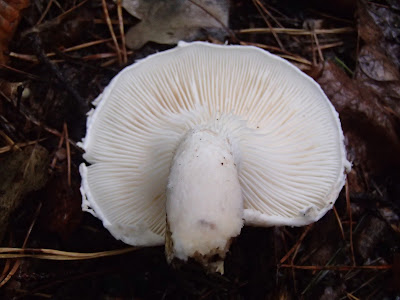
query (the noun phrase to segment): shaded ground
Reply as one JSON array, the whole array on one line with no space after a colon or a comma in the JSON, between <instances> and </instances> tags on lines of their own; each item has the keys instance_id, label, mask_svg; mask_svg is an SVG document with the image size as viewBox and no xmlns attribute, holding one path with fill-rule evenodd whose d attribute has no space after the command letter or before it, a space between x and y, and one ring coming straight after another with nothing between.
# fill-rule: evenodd
<instances>
[{"instance_id":1,"label":"shaded ground","mask_svg":"<svg viewBox=\"0 0 400 300\"><path fill-rule=\"evenodd\" d=\"M0 298L9 299L233 299L393 299L399 294L400 278L400 183L399 179L400 53L400 7L396 1L363 2L329 1L322 6L316 1L233 1L230 14L230 29L227 33L229 43L257 45L286 58L318 81L340 114L347 142L349 159L353 161L353 169L335 207L318 223L302 228L245 228L233 245L226 261L226 276L206 275L196 265L188 265L177 271L166 265L162 247L140 249L129 253L94 259L69 260L71 253L45 253L39 249L56 249L71 252L88 253L126 248L124 244L114 240L97 219L80 210L81 197L79 192L80 178L77 167L82 160L81 151L76 145L85 133L85 114L93 100L124 65L119 63L115 45L106 22L102 1L54 1L2 0L0 4L0 47L7 55L0 57L0 208L1 247L31 248L26 253L56 260L20 258L2 248L0 255L1 281ZM150 43L136 51L121 49L127 56L127 65L152 53L172 47ZM121 40L118 23L118 6L111 1L105 2L120 46ZM123 19L126 29L139 21L123 11ZM19 14L22 19L16 29Z\"/></svg>"}]
</instances>

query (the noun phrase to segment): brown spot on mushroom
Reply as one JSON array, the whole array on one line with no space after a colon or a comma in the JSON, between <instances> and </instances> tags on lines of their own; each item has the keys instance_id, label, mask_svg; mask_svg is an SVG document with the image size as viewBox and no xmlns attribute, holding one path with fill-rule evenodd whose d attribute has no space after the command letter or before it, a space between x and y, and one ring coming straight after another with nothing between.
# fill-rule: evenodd
<instances>
[{"instance_id":1,"label":"brown spot on mushroom","mask_svg":"<svg viewBox=\"0 0 400 300\"><path fill-rule=\"evenodd\" d=\"M203 219L202 219L197 222L203 227L205 227L209 229L214 230L217 228L216 224Z\"/></svg>"}]
</instances>

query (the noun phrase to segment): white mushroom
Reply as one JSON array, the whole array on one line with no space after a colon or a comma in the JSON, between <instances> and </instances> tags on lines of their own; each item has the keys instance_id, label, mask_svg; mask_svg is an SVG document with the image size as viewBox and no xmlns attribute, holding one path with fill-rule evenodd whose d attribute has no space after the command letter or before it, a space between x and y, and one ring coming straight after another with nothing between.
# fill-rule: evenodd
<instances>
[{"instance_id":1,"label":"white mushroom","mask_svg":"<svg viewBox=\"0 0 400 300\"><path fill-rule=\"evenodd\" d=\"M301 226L317 221L332 207L345 181L345 171L351 166L346 157L343 135L337 113L317 83L283 59L255 47L225 46L196 42L191 44L181 43L176 48L150 56L126 68L115 77L94 103L97 107L89 113L86 136L81 145L85 151L84 157L90 165L81 164L83 208L99 218L114 237L132 245L145 246L166 244L167 259L171 261L174 257L184 260L192 257L213 271L223 271L223 260L233 238L239 235L243 225L266 226Z\"/></svg>"}]
</instances>

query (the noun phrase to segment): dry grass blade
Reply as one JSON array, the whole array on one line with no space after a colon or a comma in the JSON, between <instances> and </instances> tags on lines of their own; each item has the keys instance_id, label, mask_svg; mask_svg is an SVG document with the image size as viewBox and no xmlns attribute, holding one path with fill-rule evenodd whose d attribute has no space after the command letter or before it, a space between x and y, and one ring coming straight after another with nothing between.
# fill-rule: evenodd
<instances>
[{"instance_id":1,"label":"dry grass blade","mask_svg":"<svg viewBox=\"0 0 400 300\"><path fill-rule=\"evenodd\" d=\"M121 36L122 57L122 59L123 64L126 64L127 62L127 55L126 44L124 28L124 23L122 11L122 2L121 0L117 0L117 9L119 28Z\"/></svg>"},{"instance_id":2,"label":"dry grass blade","mask_svg":"<svg viewBox=\"0 0 400 300\"><path fill-rule=\"evenodd\" d=\"M39 140L22 143L16 143L12 145L6 146L0 148L0 154L2 154L14 150L12 149L16 149L24 147L35 144L39 142L43 141L47 138L41 138L43 139L39 139Z\"/></svg>"},{"instance_id":3,"label":"dry grass blade","mask_svg":"<svg viewBox=\"0 0 400 300\"><path fill-rule=\"evenodd\" d=\"M266 9L265 8L259 0L253 0L253 2L257 9L260 14L270 30L273 35L279 46L282 50L286 50L285 49L279 37L275 31L274 30L271 24L262 12L262 9L265 13Z\"/></svg>"},{"instance_id":4,"label":"dry grass blade","mask_svg":"<svg viewBox=\"0 0 400 300\"><path fill-rule=\"evenodd\" d=\"M14 265L10 271L8 273L2 280L0 283L0 288L4 286L12 277L18 269L20 265L21 261L19 260L17 261L16 261Z\"/></svg>"},{"instance_id":5,"label":"dry grass blade","mask_svg":"<svg viewBox=\"0 0 400 300\"><path fill-rule=\"evenodd\" d=\"M7 275L10 269L11 265L11 260L7 260L5 263L2 273L0 276L0 282L2 282Z\"/></svg>"},{"instance_id":6,"label":"dry grass blade","mask_svg":"<svg viewBox=\"0 0 400 300\"><path fill-rule=\"evenodd\" d=\"M103 39L85 43L63 49L62 52L66 53L69 52L80 50L86 48L104 43L109 42L113 40L112 38L107 38L109 39ZM34 55L17 53L15 52L10 52L8 56L23 60L28 61L35 63L39 62L36 56ZM56 53L55 52L51 52L46 54L47 57L52 57L56 55Z\"/></svg>"},{"instance_id":7,"label":"dry grass blade","mask_svg":"<svg viewBox=\"0 0 400 300\"><path fill-rule=\"evenodd\" d=\"M109 14L106 2L106 0L102 0L102 3L104 15L111 35L113 40L116 51L116 56L117 54L119 64L123 63L122 62L121 50L118 43L114 30L112 24Z\"/></svg>"},{"instance_id":8,"label":"dry grass blade","mask_svg":"<svg viewBox=\"0 0 400 300\"><path fill-rule=\"evenodd\" d=\"M302 234L299 239L296 243L287 253L280 261L280 264L284 263L289 257L292 253L294 253L310 230L313 228L313 224L309 224L311 225L308 225Z\"/></svg>"},{"instance_id":9,"label":"dry grass blade","mask_svg":"<svg viewBox=\"0 0 400 300\"><path fill-rule=\"evenodd\" d=\"M35 26L39 25L41 22L42 24L42 22L50 9L53 3L53 0L50 0L47 5L44 11L41 16L37 22Z\"/></svg>"},{"instance_id":10,"label":"dry grass blade","mask_svg":"<svg viewBox=\"0 0 400 300\"><path fill-rule=\"evenodd\" d=\"M352 215L350 198L348 182L347 179L345 185L346 202L347 208L347 212L349 219L349 227L350 243L351 255L353 266L356 266L354 253L353 236L353 226Z\"/></svg>"},{"instance_id":11,"label":"dry grass blade","mask_svg":"<svg viewBox=\"0 0 400 300\"><path fill-rule=\"evenodd\" d=\"M73 7L69 9L60 15L55 19L57 19L61 20L62 19L67 15L69 14L83 5L90 0L83 0L83 1L79 3Z\"/></svg>"},{"instance_id":12,"label":"dry grass blade","mask_svg":"<svg viewBox=\"0 0 400 300\"><path fill-rule=\"evenodd\" d=\"M345 236L341 220L339 215L337 211L335 206L333 206L333 210L340 230L343 240L345 240Z\"/></svg>"},{"instance_id":13,"label":"dry grass blade","mask_svg":"<svg viewBox=\"0 0 400 300\"><path fill-rule=\"evenodd\" d=\"M270 51L275 51L285 53L287 54L275 54L283 58L293 61L301 63L307 65L312 65L312 63L306 59L299 56L297 56L285 50L283 50L277 47L272 46L259 43L250 42L244 41L240 41L240 45L248 45L257 47Z\"/></svg>"},{"instance_id":14,"label":"dry grass blade","mask_svg":"<svg viewBox=\"0 0 400 300\"><path fill-rule=\"evenodd\" d=\"M275 28L253 28L243 29L236 31L237 33L242 34L261 34L270 33L274 32L278 34L299 35L303 35L324 34L335 34L354 33L355 29L351 27L347 27L328 29L319 29L311 30L292 28L277 28L273 27Z\"/></svg>"},{"instance_id":15,"label":"dry grass blade","mask_svg":"<svg viewBox=\"0 0 400 300\"><path fill-rule=\"evenodd\" d=\"M64 49L63 52L69 52L83 49L89 47L112 41L114 39L110 38L106 38L108 39L102 39L85 43L74 46L67 48ZM47 55L49 56L52 55L55 55L55 53L51 53Z\"/></svg>"},{"instance_id":16,"label":"dry grass blade","mask_svg":"<svg viewBox=\"0 0 400 300\"><path fill-rule=\"evenodd\" d=\"M6 284L12 277L16 272L21 264L21 260L19 259L15 261L14 265L11 270L10 270L6 276L2 276L0 284L0 288ZM37 208L33 219L27 232L21 249L23 250L25 248L31 233L41 209L42 205L40 202Z\"/></svg>"},{"instance_id":17,"label":"dry grass blade","mask_svg":"<svg viewBox=\"0 0 400 300\"><path fill-rule=\"evenodd\" d=\"M318 50L319 57L322 62L324 61L324 59L320 45L319 40L316 33L315 34L315 30L313 30L313 35L312 33L313 39L314 40L317 47L317 52Z\"/></svg>"},{"instance_id":18,"label":"dry grass blade","mask_svg":"<svg viewBox=\"0 0 400 300\"><path fill-rule=\"evenodd\" d=\"M32 258L52 260L84 260L105 257L120 255L124 254L140 249L140 247L131 247L122 249L106 251L89 253L69 252L65 251L50 249L11 248L0 248L0 259L17 258Z\"/></svg>"},{"instance_id":19,"label":"dry grass blade","mask_svg":"<svg viewBox=\"0 0 400 300\"><path fill-rule=\"evenodd\" d=\"M0 130L0 136L2 136L5 141L10 145L8 146L15 146L15 142L2 130ZM6 97L5 94L4 96Z\"/></svg>"},{"instance_id":20,"label":"dry grass blade","mask_svg":"<svg viewBox=\"0 0 400 300\"><path fill-rule=\"evenodd\" d=\"M360 299L356 297L350 293L347 293L347 297L350 299L354 300L358 300Z\"/></svg>"},{"instance_id":21,"label":"dry grass blade","mask_svg":"<svg viewBox=\"0 0 400 300\"><path fill-rule=\"evenodd\" d=\"M374 266L370 265L364 266L352 266L340 265L334 266L330 265L324 266L303 266L288 264L283 264L279 267L286 268L293 268L298 269L315 271L322 270L343 271L349 271L358 269L365 270L386 270L391 269L394 267L391 265L380 265Z\"/></svg>"},{"instance_id":22,"label":"dry grass blade","mask_svg":"<svg viewBox=\"0 0 400 300\"><path fill-rule=\"evenodd\" d=\"M288 60L289 60L300 63L310 66L313 64L308 60L304 58L300 57L292 56L283 54L277 55L279 56Z\"/></svg>"},{"instance_id":23,"label":"dry grass blade","mask_svg":"<svg viewBox=\"0 0 400 300\"><path fill-rule=\"evenodd\" d=\"M338 47L344 45L344 42L340 41L338 42L332 43L320 45L321 46L318 48L322 50ZM314 50L314 51L317 50L319 49L315 49Z\"/></svg>"},{"instance_id":24,"label":"dry grass blade","mask_svg":"<svg viewBox=\"0 0 400 300\"><path fill-rule=\"evenodd\" d=\"M98 60L108 58L116 57L118 55L115 53L97 53L99 54L89 55L88 55L82 58L84 60ZM133 53L132 51L127 51L128 56L129 55Z\"/></svg>"},{"instance_id":25,"label":"dry grass blade","mask_svg":"<svg viewBox=\"0 0 400 300\"><path fill-rule=\"evenodd\" d=\"M64 122L64 130L65 140L67 155L67 174L68 186L71 187L71 155L69 139L68 128L66 122Z\"/></svg>"},{"instance_id":26,"label":"dry grass blade","mask_svg":"<svg viewBox=\"0 0 400 300\"><path fill-rule=\"evenodd\" d=\"M379 276L384 272L380 272L382 273L379 273L375 275L371 278L365 282L356 289L350 292L351 296L352 295L371 283Z\"/></svg>"},{"instance_id":27,"label":"dry grass blade","mask_svg":"<svg viewBox=\"0 0 400 300\"><path fill-rule=\"evenodd\" d=\"M10 52L9 55L11 57L22 60L34 63L38 63L39 61L36 57L35 55L28 54L24 54L12 52Z\"/></svg>"},{"instance_id":28,"label":"dry grass blade","mask_svg":"<svg viewBox=\"0 0 400 300\"><path fill-rule=\"evenodd\" d=\"M0 64L0 69L5 69L11 71L15 73L21 74L26 76L27 78L39 81L41 80L41 78L37 76L27 72L14 68L4 64Z\"/></svg>"}]
</instances>

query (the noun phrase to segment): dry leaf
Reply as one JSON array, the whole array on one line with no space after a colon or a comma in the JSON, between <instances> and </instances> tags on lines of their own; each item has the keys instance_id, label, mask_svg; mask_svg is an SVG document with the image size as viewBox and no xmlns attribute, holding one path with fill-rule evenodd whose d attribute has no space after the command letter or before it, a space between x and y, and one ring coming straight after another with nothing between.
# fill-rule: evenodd
<instances>
[{"instance_id":1,"label":"dry leaf","mask_svg":"<svg viewBox=\"0 0 400 300\"><path fill-rule=\"evenodd\" d=\"M8 48L8 44L11 40L16 29L19 23L21 15L20 14L21 10L29 6L30 2L29 0L0 0L0 63L4 64L6 59L4 53Z\"/></svg>"},{"instance_id":2,"label":"dry leaf","mask_svg":"<svg viewBox=\"0 0 400 300\"><path fill-rule=\"evenodd\" d=\"M364 43L358 55L358 66L355 73L355 79L359 82L368 87L370 92L389 110L398 120L400 117L400 106L398 103L400 99L400 74L399 70L400 66L400 29L399 25L400 19L400 13L385 7L368 5L364 2L360 2L358 10L358 28L359 34Z\"/></svg>"},{"instance_id":3,"label":"dry leaf","mask_svg":"<svg viewBox=\"0 0 400 300\"><path fill-rule=\"evenodd\" d=\"M9 218L14 211L18 208L24 196L28 193L39 189L44 186L47 180L48 154L47 150L39 145L26 147L22 150L18 150L1 158L0 163L0 241L1 241L9 222Z\"/></svg>"},{"instance_id":4,"label":"dry leaf","mask_svg":"<svg viewBox=\"0 0 400 300\"><path fill-rule=\"evenodd\" d=\"M360 1L358 7L357 13L358 19L358 32L362 40L367 44L377 46L381 48L381 51L387 54L389 59L395 64L397 68L400 68L400 13L393 8L376 5L372 3L367 3L364 1Z\"/></svg>"},{"instance_id":5,"label":"dry leaf","mask_svg":"<svg viewBox=\"0 0 400 300\"><path fill-rule=\"evenodd\" d=\"M228 26L229 0L189 0L185 1L179 0L171 0L167 1L159 0L124 0L122 4L127 11L142 21L129 30L126 36L127 46L133 49L137 49L141 47L146 43L150 41L156 42L162 44L174 44L181 40L190 41L197 39L203 39L211 36L219 40L223 40L228 34L226 30Z\"/></svg>"},{"instance_id":6,"label":"dry leaf","mask_svg":"<svg viewBox=\"0 0 400 300\"><path fill-rule=\"evenodd\" d=\"M358 61L353 80L349 78L346 73L333 63L326 63L322 74L318 81L338 111L340 116L348 143L348 153L357 170L349 174L350 187L353 192L361 192L366 190L364 183L368 183L370 178L381 175L392 176L400 169L400 159L397 154L400 150L400 140L398 135L400 128L400 96L399 47L397 42L400 37L400 32L395 20L400 20L400 14L390 9L360 1L358 7L358 31L363 42L358 55Z\"/></svg>"},{"instance_id":7,"label":"dry leaf","mask_svg":"<svg viewBox=\"0 0 400 300\"><path fill-rule=\"evenodd\" d=\"M400 167L400 158L398 154L400 151L400 141L397 132L397 120L393 116L391 112L386 106L382 105L380 96L376 94L367 86L362 82L350 79L344 71L331 62L327 62L324 66L324 70L318 81L321 86L339 113L346 139L349 158L360 172L352 173L349 174L349 179L352 183L350 186L354 192L360 192L367 189L362 182L368 182L369 175L374 176L380 175L388 169L395 169ZM365 178L352 178L353 174L359 176L362 174Z\"/></svg>"}]
</instances>

